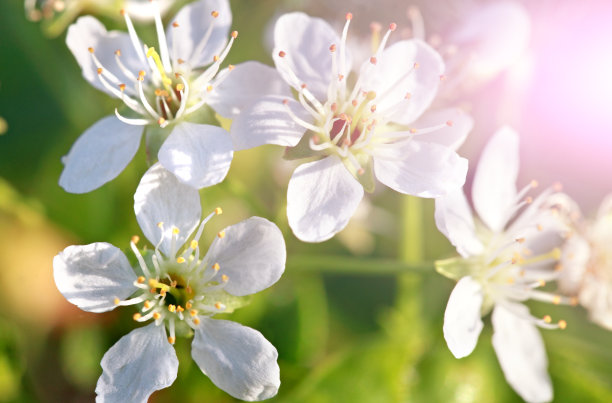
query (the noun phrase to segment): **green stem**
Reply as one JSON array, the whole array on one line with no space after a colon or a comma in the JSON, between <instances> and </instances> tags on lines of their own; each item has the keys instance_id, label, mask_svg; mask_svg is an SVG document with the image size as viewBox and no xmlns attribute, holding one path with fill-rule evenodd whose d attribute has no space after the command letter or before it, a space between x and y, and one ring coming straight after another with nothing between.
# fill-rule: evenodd
<instances>
[{"instance_id":1,"label":"green stem","mask_svg":"<svg viewBox=\"0 0 612 403\"><path fill-rule=\"evenodd\" d=\"M433 273L433 263L424 263L412 264L401 262L394 260L372 259L365 259L361 258L329 255L299 255L291 254L286 265L287 271L306 272L318 272L342 274L395 275L408 272L417 273Z\"/></svg>"}]
</instances>

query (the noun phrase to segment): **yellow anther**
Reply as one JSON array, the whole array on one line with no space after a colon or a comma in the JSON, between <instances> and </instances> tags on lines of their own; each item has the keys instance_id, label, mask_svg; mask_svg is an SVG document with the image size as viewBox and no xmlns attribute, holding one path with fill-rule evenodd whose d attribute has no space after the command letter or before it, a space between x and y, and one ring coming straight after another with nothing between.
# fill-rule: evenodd
<instances>
[{"instance_id":1,"label":"yellow anther","mask_svg":"<svg viewBox=\"0 0 612 403\"><path fill-rule=\"evenodd\" d=\"M115 55L117 56L121 56L121 51L122 50L118 49L115 51Z\"/></svg>"},{"instance_id":2,"label":"yellow anther","mask_svg":"<svg viewBox=\"0 0 612 403\"><path fill-rule=\"evenodd\" d=\"M179 25L176 21L172 23L172 26L175 28L179 27Z\"/></svg>"},{"instance_id":3,"label":"yellow anther","mask_svg":"<svg viewBox=\"0 0 612 403\"><path fill-rule=\"evenodd\" d=\"M207 92L211 92L213 89L212 85L208 85L206 88L206 90Z\"/></svg>"},{"instance_id":4,"label":"yellow anther","mask_svg":"<svg viewBox=\"0 0 612 403\"><path fill-rule=\"evenodd\" d=\"M159 228L163 228L164 223L160 221L160 222L157 223L157 225Z\"/></svg>"},{"instance_id":5,"label":"yellow anther","mask_svg":"<svg viewBox=\"0 0 612 403\"><path fill-rule=\"evenodd\" d=\"M135 244L139 244L138 243L140 239L140 237L136 235L135 235L131 237L131 242Z\"/></svg>"},{"instance_id":6,"label":"yellow anther","mask_svg":"<svg viewBox=\"0 0 612 403\"><path fill-rule=\"evenodd\" d=\"M197 310L193 309L191 310L189 311L191 312L189 312L192 317L193 317L197 316L198 312Z\"/></svg>"},{"instance_id":7,"label":"yellow anther","mask_svg":"<svg viewBox=\"0 0 612 403\"><path fill-rule=\"evenodd\" d=\"M220 215L224 212L223 211L221 207L216 207L214 211L216 215Z\"/></svg>"},{"instance_id":8,"label":"yellow anther","mask_svg":"<svg viewBox=\"0 0 612 403\"><path fill-rule=\"evenodd\" d=\"M120 299L118 298L114 298L114 303L115 305L119 305L120 303Z\"/></svg>"},{"instance_id":9,"label":"yellow anther","mask_svg":"<svg viewBox=\"0 0 612 403\"><path fill-rule=\"evenodd\" d=\"M217 11L212 11L211 14L212 17L217 18L219 16L219 12Z\"/></svg>"},{"instance_id":10,"label":"yellow anther","mask_svg":"<svg viewBox=\"0 0 612 403\"><path fill-rule=\"evenodd\" d=\"M530 196L529 196L525 198L525 203L527 204L531 204L533 202L533 198Z\"/></svg>"},{"instance_id":11,"label":"yellow anther","mask_svg":"<svg viewBox=\"0 0 612 403\"><path fill-rule=\"evenodd\" d=\"M200 323L200 322L199 318L195 317L193 320L193 322L195 325L199 325Z\"/></svg>"},{"instance_id":12,"label":"yellow anther","mask_svg":"<svg viewBox=\"0 0 612 403\"><path fill-rule=\"evenodd\" d=\"M231 64L229 65L228 66L228 71L232 71L235 67L235 66Z\"/></svg>"},{"instance_id":13,"label":"yellow anther","mask_svg":"<svg viewBox=\"0 0 612 403\"><path fill-rule=\"evenodd\" d=\"M142 315L139 313L135 313L133 316L133 320L137 321L141 319Z\"/></svg>"},{"instance_id":14,"label":"yellow anther","mask_svg":"<svg viewBox=\"0 0 612 403\"><path fill-rule=\"evenodd\" d=\"M172 232L174 235L178 235L180 232L180 231L177 227L173 227Z\"/></svg>"},{"instance_id":15,"label":"yellow anther","mask_svg":"<svg viewBox=\"0 0 612 403\"><path fill-rule=\"evenodd\" d=\"M214 55L213 58L213 62L215 62L219 61L219 57L218 55Z\"/></svg>"},{"instance_id":16,"label":"yellow anther","mask_svg":"<svg viewBox=\"0 0 612 403\"><path fill-rule=\"evenodd\" d=\"M157 122L161 127L164 123L165 123L166 119L162 117L160 117Z\"/></svg>"},{"instance_id":17,"label":"yellow anther","mask_svg":"<svg viewBox=\"0 0 612 403\"><path fill-rule=\"evenodd\" d=\"M414 128L410 128L409 131L411 134L414 134L418 131Z\"/></svg>"},{"instance_id":18,"label":"yellow anther","mask_svg":"<svg viewBox=\"0 0 612 403\"><path fill-rule=\"evenodd\" d=\"M143 78L146 74L147 73L143 70L140 70L138 74L139 76L143 76Z\"/></svg>"},{"instance_id":19,"label":"yellow anther","mask_svg":"<svg viewBox=\"0 0 612 403\"><path fill-rule=\"evenodd\" d=\"M121 92L125 91L126 85L124 84L119 84L119 87L120 91L123 91Z\"/></svg>"},{"instance_id":20,"label":"yellow anther","mask_svg":"<svg viewBox=\"0 0 612 403\"><path fill-rule=\"evenodd\" d=\"M92 47L88 47L89 54L90 53L94 54L92 53L94 53L94 48Z\"/></svg>"},{"instance_id":21,"label":"yellow anther","mask_svg":"<svg viewBox=\"0 0 612 403\"><path fill-rule=\"evenodd\" d=\"M177 309L176 307L177 312L184 312L184 308L183 307L179 305L178 307L177 305Z\"/></svg>"},{"instance_id":22,"label":"yellow anther","mask_svg":"<svg viewBox=\"0 0 612 403\"><path fill-rule=\"evenodd\" d=\"M185 85L182 83L178 83L176 86L176 91L180 91L179 92L184 90L185 89Z\"/></svg>"},{"instance_id":23,"label":"yellow anther","mask_svg":"<svg viewBox=\"0 0 612 403\"><path fill-rule=\"evenodd\" d=\"M148 300L146 300L143 305L145 309L148 309L152 306L150 301Z\"/></svg>"},{"instance_id":24,"label":"yellow anther","mask_svg":"<svg viewBox=\"0 0 612 403\"><path fill-rule=\"evenodd\" d=\"M561 302L561 297L558 295L554 295L552 299L552 303L556 305L559 305Z\"/></svg>"},{"instance_id":25,"label":"yellow anther","mask_svg":"<svg viewBox=\"0 0 612 403\"><path fill-rule=\"evenodd\" d=\"M406 93L404 99L410 99L412 95L410 94L412 93Z\"/></svg>"},{"instance_id":26,"label":"yellow anther","mask_svg":"<svg viewBox=\"0 0 612 403\"><path fill-rule=\"evenodd\" d=\"M158 97L162 95L162 90L160 89L155 89L154 93L156 97L157 95Z\"/></svg>"},{"instance_id":27,"label":"yellow anther","mask_svg":"<svg viewBox=\"0 0 612 403\"><path fill-rule=\"evenodd\" d=\"M537 230L539 231L543 231L543 226L539 224L537 226Z\"/></svg>"},{"instance_id":28,"label":"yellow anther","mask_svg":"<svg viewBox=\"0 0 612 403\"><path fill-rule=\"evenodd\" d=\"M238 35L238 31L232 31L231 35L232 37L232 38L236 39Z\"/></svg>"},{"instance_id":29,"label":"yellow anther","mask_svg":"<svg viewBox=\"0 0 612 403\"><path fill-rule=\"evenodd\" d=\"M103 69L101 68L97 68L97 74L100 75L103 73Z\"/></svg>"},{"instance_id":30,"label":"yellow anther","mask_svg":"<svg viewBox=\"0 0 612 403\"><path fill-rule=\"evenodd\" d=\"M546 315L543 317L543 321L546 323L551 323L552 319L550 315Z\"/></svg>"},{"instance_id":31,"label":"yellow anther","mask_svg":"<svg viewBox=\"0 0 612 403\"><path fill-rule=\"evenodd\" d=\"M170 344L174 344L175 342L175 338L173 337L168 337L168 341Z\"/></svg>"},{"instance_id":32,"label":"yellow anther","mask_svg":"<svg viewBox=\"0 0 612 403\"><path fill-rule=\"evenodd\" d=\"M124 9L121 9L120 11L120 15L124 16L126 13Z\"/></svg>"},{"instance_id":33,"label":"yellow anther","mask_svg":"<svg viewBox=\"0 0 612 403\"><path fill-rule=\"evenodd\" d=\"M161 314L157 312L154 312L153 315L152 315L155 320L159 320L161 318Z\"/></svg>"},{"instance_id":34,"label":"yellow anther","mask_svg":"<svg viewBox=\"0 0 612 403\"><path fill-rule=\"evenodd\" d=\"M140 284L143 284L145 281L146 280L144 276L140 276L137 278L137 282Z\"/></svg>"},{"instance_id":35,"label":"yellow anther","mask_svg":"<svg viewBox=\"0 0 612 403\"><path fill-rule=\"evenodd\" d=\"M516 241L518 243L523 243L525 242L525 238L517 238Z\"/></svg>"},{"instance_id":36,"label":"yellow anther","mask_svg":"<svg viewBox=\"0 0 612 403\"><path fill-rule=\"evenodd\" d=\"M219 303L221 302L216 302L215 304L215 308L220 310L224 308L223 304Z\"/></svg>"},{"instance_id":37,"label":"yellow anther","mask_svg":"<svg viewBox=\"0 0 612 403\"><path fill-rule=\"evenodd\" d=\"M537 180L533 180L530 182L530 186L533 188L539 187L538 186L539 184Z\"/></svg>"},{"instance_id":38,"label":"yellow anther","mask_svg":"<svg viewBox=\"0 0 612 403\"><path fill-rule=\"evenodd\" d=\"M176 262L180 264L185 263L186 259L185 261L185 258L181 257L178 257L176 260Z\"/></svg>"},{"instance_id":39,"label":"yellow anther","mask_svg":"<svg viewBox=\"0 0 612 403\"><path fill-rule=\"evenodd\" d=\"M224 282L228 282L229 278L227 275L223 274L221 277L222 281Z\"/></svg>"},{"instance_id":40,"label":"yellow anther","mask_svg":"<svg viewBox=\"0 0 612 403\"><path fill-rule=\"evenodd\" d=\"M176 310L176 306L172 304L168 305L168 311L173 312L177 311Z\"/></svg>"},{"instance_id":41,"label":"yellow anther","mask_svg":"<svg viewBox=\"0 0 612 403\"><path fill-rule=\"evenodd\" d=\"M574 296L570 298L570 305L574 306L578 305L578 298Z\"/></svg>"},{"instance_id":42,"label":"yellow anther","mask_svg":"<svg viewBox=\"0 0 612 403\"><path fill-rule=\"evenodd\" d=\"M538 283L540 287L544 287L546 284L546 283L543 279L539 279L541 280L538 280Z\"/></svg>"},{"instance_id":43,"label":"yellow anther","mask_svg":"<svg viewBox=\"0 0 612 403\"><path fill-rule=\"evenodd\" d=\"M225 231L221 231L219 232L218 232L217 236L220 238L224 238L225 236Z\"/></svg>"},{"instance_id":44,"label":"yellow anther","mask_svg":"<svg viewBox=\"0 0 612 403\"><path fill-rule=\"evenodd\" d=\"M193 239L190 243L190 245L191 249L195 249L198 248L198 241L194 240Z\"/></svg>"},{"instance_id":45,"label":"yellow anther","mask_svg":"<svg viewBox=\"0 0 612 403\"><path fill-rule=\"evenodd\" d=\"M420 65L418 64L420 63L415 62L413 66L415 68L413 69L418 69Z\"/></svg>"},{"instance_id":46,"label":"yellow anther","mask_svg":"<svg viewBox=\"0 0 612 403\"><path fill-rule=\"evenodd\" d=\"M558 323L559 328L563 330L564 328L565 330L567 326L567 322L564 320L560 320Z\"/></svg>"},{"instance_id":47,"label":"yellow anther","mask_svg":"<svg viewBox=\"0 0 612 403\"><path fill-rule=\"evenodd\" d=\"M563 265L561 263L557 263L554 267L554 270L557 271L561 271L563 269Z\"/></svg>"},{"instance_id":48,"label":"yellow anther","mask_svg":"<svg viewBox=\"0 0 612 403\"><path fill-rule=\"evenodd\" d=\"M165 296L167 292L166 289L161 289L159 293L161 296Z\"/></svg>"},{"instance_id":49,"label":"yellow anther","mask_svg":"<svg viewBox=\"0 0 612 403\"><path fill-rule=\"evenodd\" d=\"M192 308L192 304L191 302L187 302L185 306L186 306L186 309L190 309Z\"/></svg>"},{"instance_id":50,"label":"yellow anther","mask_svg":"<svg viewBox=\"0 0 612 403\"><path fill-rule=\"evenodd\" d=\"M282 51L279 51L278 56L282 58L286 56L286 52Z\"/></svg>"},{"instance_id":51,"label":"yellow anther","mask_svg":"<svg viewBox=\"0 0 612 403\"><path fill-rule=\"evenodd\" d=\"M149 283L148 281L149 286L153 288L154 290L155 286L156 288L157 282L155 279L149 279Z\"/></svg>"},{"instance_id":52,"label":"yellow anther","mask_svg":"<svg viewBox=\"0 0 612 403\"><path fill-rule=\"evenodd\" d=\"M179 64L183 64L186 62L182 59L181 58L177 59L178 64L181 65Z\"/></svg>"}]
</instances>

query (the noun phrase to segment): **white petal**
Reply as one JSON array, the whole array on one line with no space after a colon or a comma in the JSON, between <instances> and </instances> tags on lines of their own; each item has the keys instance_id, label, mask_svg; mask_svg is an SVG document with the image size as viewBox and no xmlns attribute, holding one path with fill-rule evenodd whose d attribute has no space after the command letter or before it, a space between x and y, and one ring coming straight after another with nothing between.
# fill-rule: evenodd
<instances>
[{"instance_id":1,"label":"white petal","mask_svg":"<svg viewBox=\"0 0 612 403\"><path fill-rule=\"evenodd\" d=\"M136 277L126 257L121 250L108 243L94 243L89 245L69 246L53 258L53 266L54 279L57 287L61 294L71 303L86 311L99 313L112 310L117 306L114 302L115 298L122 300L127 298L138 289L133 285Z\"/></svg>"},{"instance_id":2,"label":"white petal","mask_svg":"<svg viewBox=\"0 0 612 403\"><path fill-rule=\"evenodd\" d=\"M481 285L469 276L460 279L451 293L445 312L443 330L445 339L450 350L456 358L461 358L471 354L475 347L483 327L483 323L481 319L481 308L483 300L483 293Z\"/></svg>"},{"instance_id":3,"label":"white petal","mask_svg":"<svg viewBox=\"0 0 612 403\"><path fill-rule=\"evenodd\" d=\"M125 7L126 11L133 20L142 21L152 21L154 18L154 9L151 5L150 0L125 0ZM160 10L160 14L163 16L168 10L171 7L174 0L157 0L158 5Z\"/></svg>"},{"instance_id":4,"label":"white petal","mask_svg":"<svg viewBox=\"0 0 612 403\"><path fill-rule=\"evenodd\" d=\"M321 102L327 99L327 88L332 78L332 55L329 49L330 45L335 44L340 47L340 38L327 22L319 18L311 17L303 13L295 12L282 15L276 22L274 33L275 46L273 53L273 57L276 67L287 83L295 85L307 84L308 89ZM350 56L347 49L347 64L345 76L350 70ZM290 72L296 75L299 81L295 83ZM278 56L281 51L286 52L284 57Z\"/></svg>"},{"instance_id":5,"label":"white petal","mask_svg":"<svg viewBox=\"0 0 612 403\"><path fill-rule=\"evenodd\" d=\"M230 131L235 151L251 148L266 144L273 144L285 146L295 146L307 130L295 122L287 111L287 107L291 108L294 114L309 124L314 120L301 105L300 103L287 97L271 95L263 97L241 113L233 122ZM283 100L289 100L288 106L283 104Z\"/></svg>"},{"instance_id":6,"label":"white petal","mask_svg":"<svg viewBox=\"0 0 612 403\"><path fill-rule=\"evenodd\" d=\"M534 324L526 318L530 315L528 309L524 305L511 303L512 312L503 306L497 305L492 313L492 322L494 330L492 341L495 350L501 367L507 381L518 394L527 402L548 402L552 400L553 396L551 381L547 371L548 363L542 337Z\"/></svg>"},{"instance_id":7,"label":"white petal","mask_svg":"<svg viewBox=\"0 0 612 403\"><path fill-rule=\"evenodd\" d=\"M252 294L262 290L274 284L280 277L284 271L286 258L286 248L282 234L275 224L261 217L252 217L237 224L227 227L223 231L226 235L222 238L216 238L211 246L207 255L207 261L219 263L221 272L230 278L224 290L234 295L240 296Z\"/></svg>"},{"instance_id":8,"label":"white petal","mask_svg":"<svg viewBox=\"0 0 612 403\"><path fill-rule=\"evenodd\" d=\"M201 324L196 328L192 348L192 357L199 367L212 381L217 386L236 398L247 401L256 401L271 398L277 394L280 383L280 372L277 362L278 354L273 345L268 342L260 332L231 321L201 318Z\"/></svg>"},{"instance_id":9,"label":"white petal","mask_svg":"<svg viewBox=\"0 0 612 403\"><path fill-rule=\"evenodd\" d=\"M166 169L175 174L180 181L197 189L214 185L223 181L229 170L233 156L232 145L229 133L220 127L208 125L183 122L175 127L160 149L158 155L159 161Z\"/></svg>"},{"instance_id":10,"label":"white petal","mask_svg":"<svg viewBox=\"0 0 612 403\"><path fill-rule=\"evenodd\" d=\"M179 228L179 232L177 236L176 247L180 248L198 224L201 217L201 207L199 194L197 190L180 182L177 178L160 164L156 162L143 176L134 195L134 207L137 220L144 234L152 245L157 245L161 239L163 230L164 239L160 247L163 253L167 255L171 252L171 241L173 227ZM160 229L159 222L163 224Z\"/></svg>"},{"instance_id":11,"label":"white petal","mask_svg":"<svg viewBox=\"0 0 612 403\"><path fill-rule=\"evenodd\" d=\"M449 42L458 46L461 54L469 60L465 69L470 78L481 79L487 79L491 78L520 59L528 45L531 28L530 18L524 6L514 1L498 1L490 3L478 5L473 11L466 13L467 17L455 32L450 35Z\"/></svg>"},{"instance_id":12,"label":"white petal","mask_svg":"<svg viewBox=\"0 0 612 403\"><path fill-rule=\"evenodd\" d=\"M450 193L435 200L435 220L437 228L442 232L457 249L458 253L465 257L470 256L477 255L483 252L484 247L478 238L475 229L473 215L462 189L458 189Z\"/></svg>"},{"instance_id":13,"label":"white petal","mask_svg":"<svg viewBox=\"0 0 612 403\"><path fill-rule=\"evenodd\" d=\"M106 352L101 362L103 372L97 383L96 390L98 403L142 402L146 403L149 397L153 392L170 386L176 378L178 369L178 360L174 348L167 340L165 328L151 323L150 325L136 329L123 337Z\"/></svg>"},{"instance_id":14,"label":"white petal","mask_svg":"<svg viewBox=\"0 0 612 403\"><path fill-rule=\"evenodd\" d=\"M384 50L376 65L371 69L362 86L363 90L376 92L377 97L374 101L377 106L377 112L382 114L386 110L394 109L396 111L388 118L392 121L404 124L409 124L413 122L429 107L437 92L441 76L444 71L444 64L441 57L435 50L425 43L419 40L404 40L393 44ZM418 63L418 68L413 69L414 63ZM398 110L397 104L403 104ZM406 99L408 92L410 97Z\"/></svg>"},{"instance_id":15,"label":"white petal","mask_svg":"<svg viewBox=\"0 0 612 403\"><path fill-rule=\"evenodd\" d=\"M363 197L364 191L361 185L348 171L340 160L333 155L320 160L300 165L294 172L289 182L287 197L287 213L289 224L297 238L306 242L321 242L329 239L344 228L347 224Z\"/></svg>"},{"instance_id":16,"label":"white petal","mask_svg":"<svg viewBox=\"0 0 612 403\"><path fill-rule=\"evenodd\" d=\"M438 144L412 140L407 140L376 148L376 154L374 158L374 168L377 179L384 184L401 193L424 197L439 197L462 187L465 182L467 173L468 161L460 157L450 148Z\"/></svg>"},{"instance_id":17,"label":"white petal","mask_svg":"<svg viewBox=\"0 0 612 403\"><path fill-rule=\"evenodd\" d=\"M417 137L421 141L430 142L440 144L456 150L463 144L468 134L472 130L474 122L473 119L459 108L446 108L433 111L428 111L410 126L416 129L425 129L440 125L445 125L443 128ZM447 125L450 121L451 125Z\"/></svg>"},{"instance_id":18,"label":"white petal","mask_svg":"<svg viewBox=\"0 0 612 403\"><path fill-rule=\"evenodd\" d=\"M86 193L98 188L121 173L134 156L139 147L143 129L141 126L131 126L120 121L114 116L108 116L98 121L88 129L79 137L63 160L65 167L59 179L60 186L70 193Z\"/></svg>"},{"instance_id":19,"label":"white petal","mask_svg":"<svg viewBox=\"0 0 612 403\"><path fill-rule=\"evenodd\" d=\"M228 0L201 0L184 6L172 20L166 31L167 38L170 49L170 56L175 62L181 59L185 61L187 65L193 68L201 67L212 63L214 56L219 55L228 41L230 28L232 21L232 15ZM211 34L203 49L200 44L211 24L214 24ZM217 19L210 14L216 10L219 14ZM178 27L171 26L174 22L178 23Z\"/></svg>"},{"instance_id":20,"label":"white petal","mask_svg":"<svg viewBox=\"0 0 612 403\"><path fill-rule=\"evenodd\" d=\"M99 60L103 68L114 74L121 83L128 84L133 81L124 74L115 59L115 52L120 49L121 55L121 61L129 71L136 73L143 69L148 69L139 59L128 34L117 31L107 32L104 25L95 18L90 16L79 17L76 22L69 27L66 39L67 46L73 54L82 70L83 77L97 88L113 96L111 92L106 89L98 78L97 67L88 48L93 48L95 55ZM118 83L110 83L116 85Z\"/></svg>"},{"instance_id":21,"label":"white petal","mask_svg":"<svg viewBox=\"0 0 612 403\"><path fill-rule=\"evenodd\" d=\"M558 274L558 283L564 294L574 295L578 293L582 285L587 269L589 259L591 255L591 248L587 240L578 234L575 234L567 240L562 249L562 254L560 262L563 269Z\"/></svg>"},{"instance_id":22,"label":"white petal","mask_svg":"<svg viewBox=\"0 0 612 403\"><path fill-rule=\"evenodd\" d=\"M508 214L516 202L517 191L516 187L519 165L519 141L518 134L508 127L502 127L493 136L486 146L480 158L473 182L472 196L475 209L483 221L492 231L499 232L504 228L509 218Z\"/></svg>"},{"instance_id":23,"label":"white petal","mask_svg":"<svg viewBox=\"0 0 612 403\"><path fill-rule=\"evenodd\" d=\"M229 118L234 118L244 110L249 107L265 95L278 95L287 98L292 98L290 88L275 69L258 62L251 61L236 65L230 72L226 69L218 74L218 76L229 75L218 86L213 85L213 91L208 95L207 104L213 108L219 115Z\"/></svg>"}]
</instances>

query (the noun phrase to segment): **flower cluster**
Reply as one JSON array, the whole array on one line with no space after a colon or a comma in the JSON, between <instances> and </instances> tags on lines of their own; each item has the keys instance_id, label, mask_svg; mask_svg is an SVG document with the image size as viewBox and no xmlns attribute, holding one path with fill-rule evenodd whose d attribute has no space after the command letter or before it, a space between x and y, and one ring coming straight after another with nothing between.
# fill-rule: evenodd
<instances>
[{"instance_id":1,"label":"flower cluster","mask_svg":"<svg viewBox=\"0 0 612 403\"><path fill-rule=\"evenodd\" d=\"M566 328L566 321L533 316L524 302L531 300L588 307L595 321L612 328L611 278L608 273L612 258L606 246L612 238L612 202L606 202L594 224L577 224L577 208L553 186L534 198L527 194L538 185L535 181L517 191L519 137L511 128L503 127L491 139L481 156L472 187L473 212L463 190L469 162L456 153L473 127L472 117L454 106L432 106L445 75L445 61L435 48L421 39L393 39L398 24L390 23L383 36L375 32L371 55L348 40L353 15L348 12L339 34L325 21L299 12L282 15L274 26L274 67L251 61L221 69L239 33L231 31L232 17L228 0L198 0L183 7L165 29L162 22L163 4L153 0L120 10L128 32L109 31L93 16L80 17L68 30L66 41L88 83L120 101L113 114L101 119L84 132L65 157L59 185L71 193L87 193L114 179L135 156L144 134L150 165L134 195L135 216L150 246L140 247L138 235L130 242L134 265L118 247L103 242L68 247L53 259L55 285L69 302L88 312L107 312L119 306L134 306L136 323L151 322L121 338L104 356L96 391L99 401L146 401L154 391L170 386L177 377L178 360L173 347L177 337L192 337L192 358L214 384L236 398L252 401L274 397L281 383L276 349L256 330L213 316L231 312L245 303L244 297L272 286L284 272L286 256L284 237L274 223L256 216L220 231L207 252L203 254L199 243L206 223L221 211L219 207L202 220L199 189L224 181L235 152L267 144L285 146L285 159L302 161L290 178L287 190L287 219L294 236L305 242L326 241L345 228L366 193L374 191L376 181L402 194L435 199L437 227L455 247L460 257L436 261L437 271L457 281L445 311L443 333L451 353L459 359L472 353L484 325L481 318L492 311L493 345L507 382L528 402L551 401L553 394L545 348L538 329ZM149 16L155 23L157 46L147 46L139 38L132 19ZM457 43L485 35L469 30L468 23L453 36ZM215 116L231 119L229 131L219 126ZM498 59L493 55L496 72L510 62ZM549 284L558 281L567 296L555 292ZM419 25L420 14L412 13L413 27ZM454 73L459 62L447 58ZM498 7L487 11L498 16Z\"/></svg>"}]
</instances>

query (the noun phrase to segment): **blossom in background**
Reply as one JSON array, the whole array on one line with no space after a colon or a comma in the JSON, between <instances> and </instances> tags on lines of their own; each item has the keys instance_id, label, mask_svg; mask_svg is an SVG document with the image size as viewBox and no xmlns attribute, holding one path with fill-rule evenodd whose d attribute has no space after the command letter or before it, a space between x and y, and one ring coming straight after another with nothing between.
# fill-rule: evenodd
<instances>
[{"instance_id":1,"label":"blossom in background","mask_svg":"<svg viewBox=\"0 0 612 403\"><path fill-rule=\"evenodd\" d=\"M107 312L121 305L136 305L140 308L133 318L138 322L154 321L148 325L134 330L119 340L104 356L101 363L103 371L96 388L99 401L117 401L146 402L150 394L171 384L177 376L178 360L172 345L177 335L194 334L192 357L204 373L219 387L236 398L247 400L262 400L276 395L280 382L276 349L257 331L230 321L211 319L215 314L232 311L239 303L239 297L255 293L269 287L279 279L284 270L286 255L284 240L277 226L263 218L253 217L222 230L203 257L198 242L207 221L213 216L222 212L219 208L200 222L201 210L198 191L180 182L159 164L155 164L144 175L134 196L136 217L145 236L155 246L154 250L143 253L136 247L138 240L135 236L130 244L139 264L133 269L122 251L107 242L68 247L54 258L54 278L59 291L72 303L88 312Z\"/></svg>"},{"instance_id":2,"label":"blossom in background","mask_svg":"<svg viewBox=\"0 0 612 403\"><path fill-rule=\"evenodd\" d=\"M587 309L590 319L608 330L612 330L612 195L607 196L601 204L595 218L591 220L585 219L582 215L578 206L570 197L562 193L554 201L554 206L571 228L566 246L563 251L560 268L561 274L559 281L561 289L568 294L576 296L579 303Z\"/></svg>"},{"instance_id":3,"label":"blossom in background","mask_svg":"<svg viewBox=\"0 0 612 403\"><path fill-rule=\"evenodd\" d=\"M217 126L198 123L196 112L206 105L209 93L226 78L231 68L217 76L220 65L226 57L238 32L233 31L228 44L227 39L232 19L228 0L197 1L182 8L164 32L158 6L155 0L147 4L154 10L159 49L141 44L132 24L129 12L122 10L129 33L107 32L102 24L91 16L81 17L68 31L66 42L82 69L83 75L93 86L123 101L124 107L115 110L115 115L105 117L93 125L77 140L64 160L65 167L59 182L64 189L73 193L84 193L95 189L116 177L134 156L139 146L143 131L146 131L148 153L158 157L161 164L185 183L196 188L211 186L223 180L229 169L233 154L230 138L225 130ZM214 103L231 102L231 98L225 98L217 92Z\"/></svg>"},{"instance_id":4,"label":"blossom in background","mask_svg":"<svg viewBox=\"0 0 612 403\"><path fill-rule=\"evenodd\" d=\"M391 23L376 52L362 64L354 69L350 50L346 46L348 30L352 15L348 13L341 37L323 20L300 13L291 13L280 16L275 27L275 47L273 56L277 71L257 63L242 67L243 72L227 79L224 85L243 88L248 93L259 92L260 98L235 110L224 113L234 113L231 134L236 151L270 143L287 146L286 159L312 158L295 170L288 185L287 210L289 224L297 238L309 242L324 242L345 227L362 199L365 190L372 191L377 180L399 192L424 197L441 196L464 185L468 162L454 151L463 141L472 126L472 120L456 108L437 111L421 117L435 96L444 67L440 56L421 40L400 41L386 48L387 40L397 26ZM278 74L288 86L279 85ZM295 98L291 93L289 86L296 92Z\"/></svg>"},{"instance_id":5,"label":"blossom in background","mask_svg":"<svg viewBox=\"0 0 612 403\"><path fill-rule=\"evenodd\" d=\"M437 199L435 216L437 227L456 248L461 257L436 262L437 271L459 281L450 296L445 313L443 331L448 346L455 357L461 358L470 354L474 349L483 326L481 317L492 311L493 345L507 381L522 398L529 402L543 402L552 400L552 385L547 370L548 364L544 344L537 328L565 328L566 322L562 320L554 325L550 316L535 318L521 302L531 299L560 304L575 304L576 300L540 290L549 282L559 278L558 264L567 228L549 204L554 189L548 189L535 199L525 195L537 184L532 182L520 191L515 188L519 165L518 150L518 135L509 128L502 128L491 139L482 154L473 182L472 199L478 217L474 217L462 190Z\"/></svg>"},{"instance_id":6,"label":"blossom in background","mask_svg":"<svg viewBox=\"0 0 612 403\"><path fill-rule=\"evenodd\" d=\"M43 21L45 31L52 36L58 36L79 14L86 13L105 15L113 17L117 15L116 11L120 8L124 8L137 19L142 20L151 20L155 17L148 5L149 0L24 0L24 7L27 18L33 21ZM174 0L158 0L160 9L162 15L169 9Z\"/></svg>"}]
</instances>

